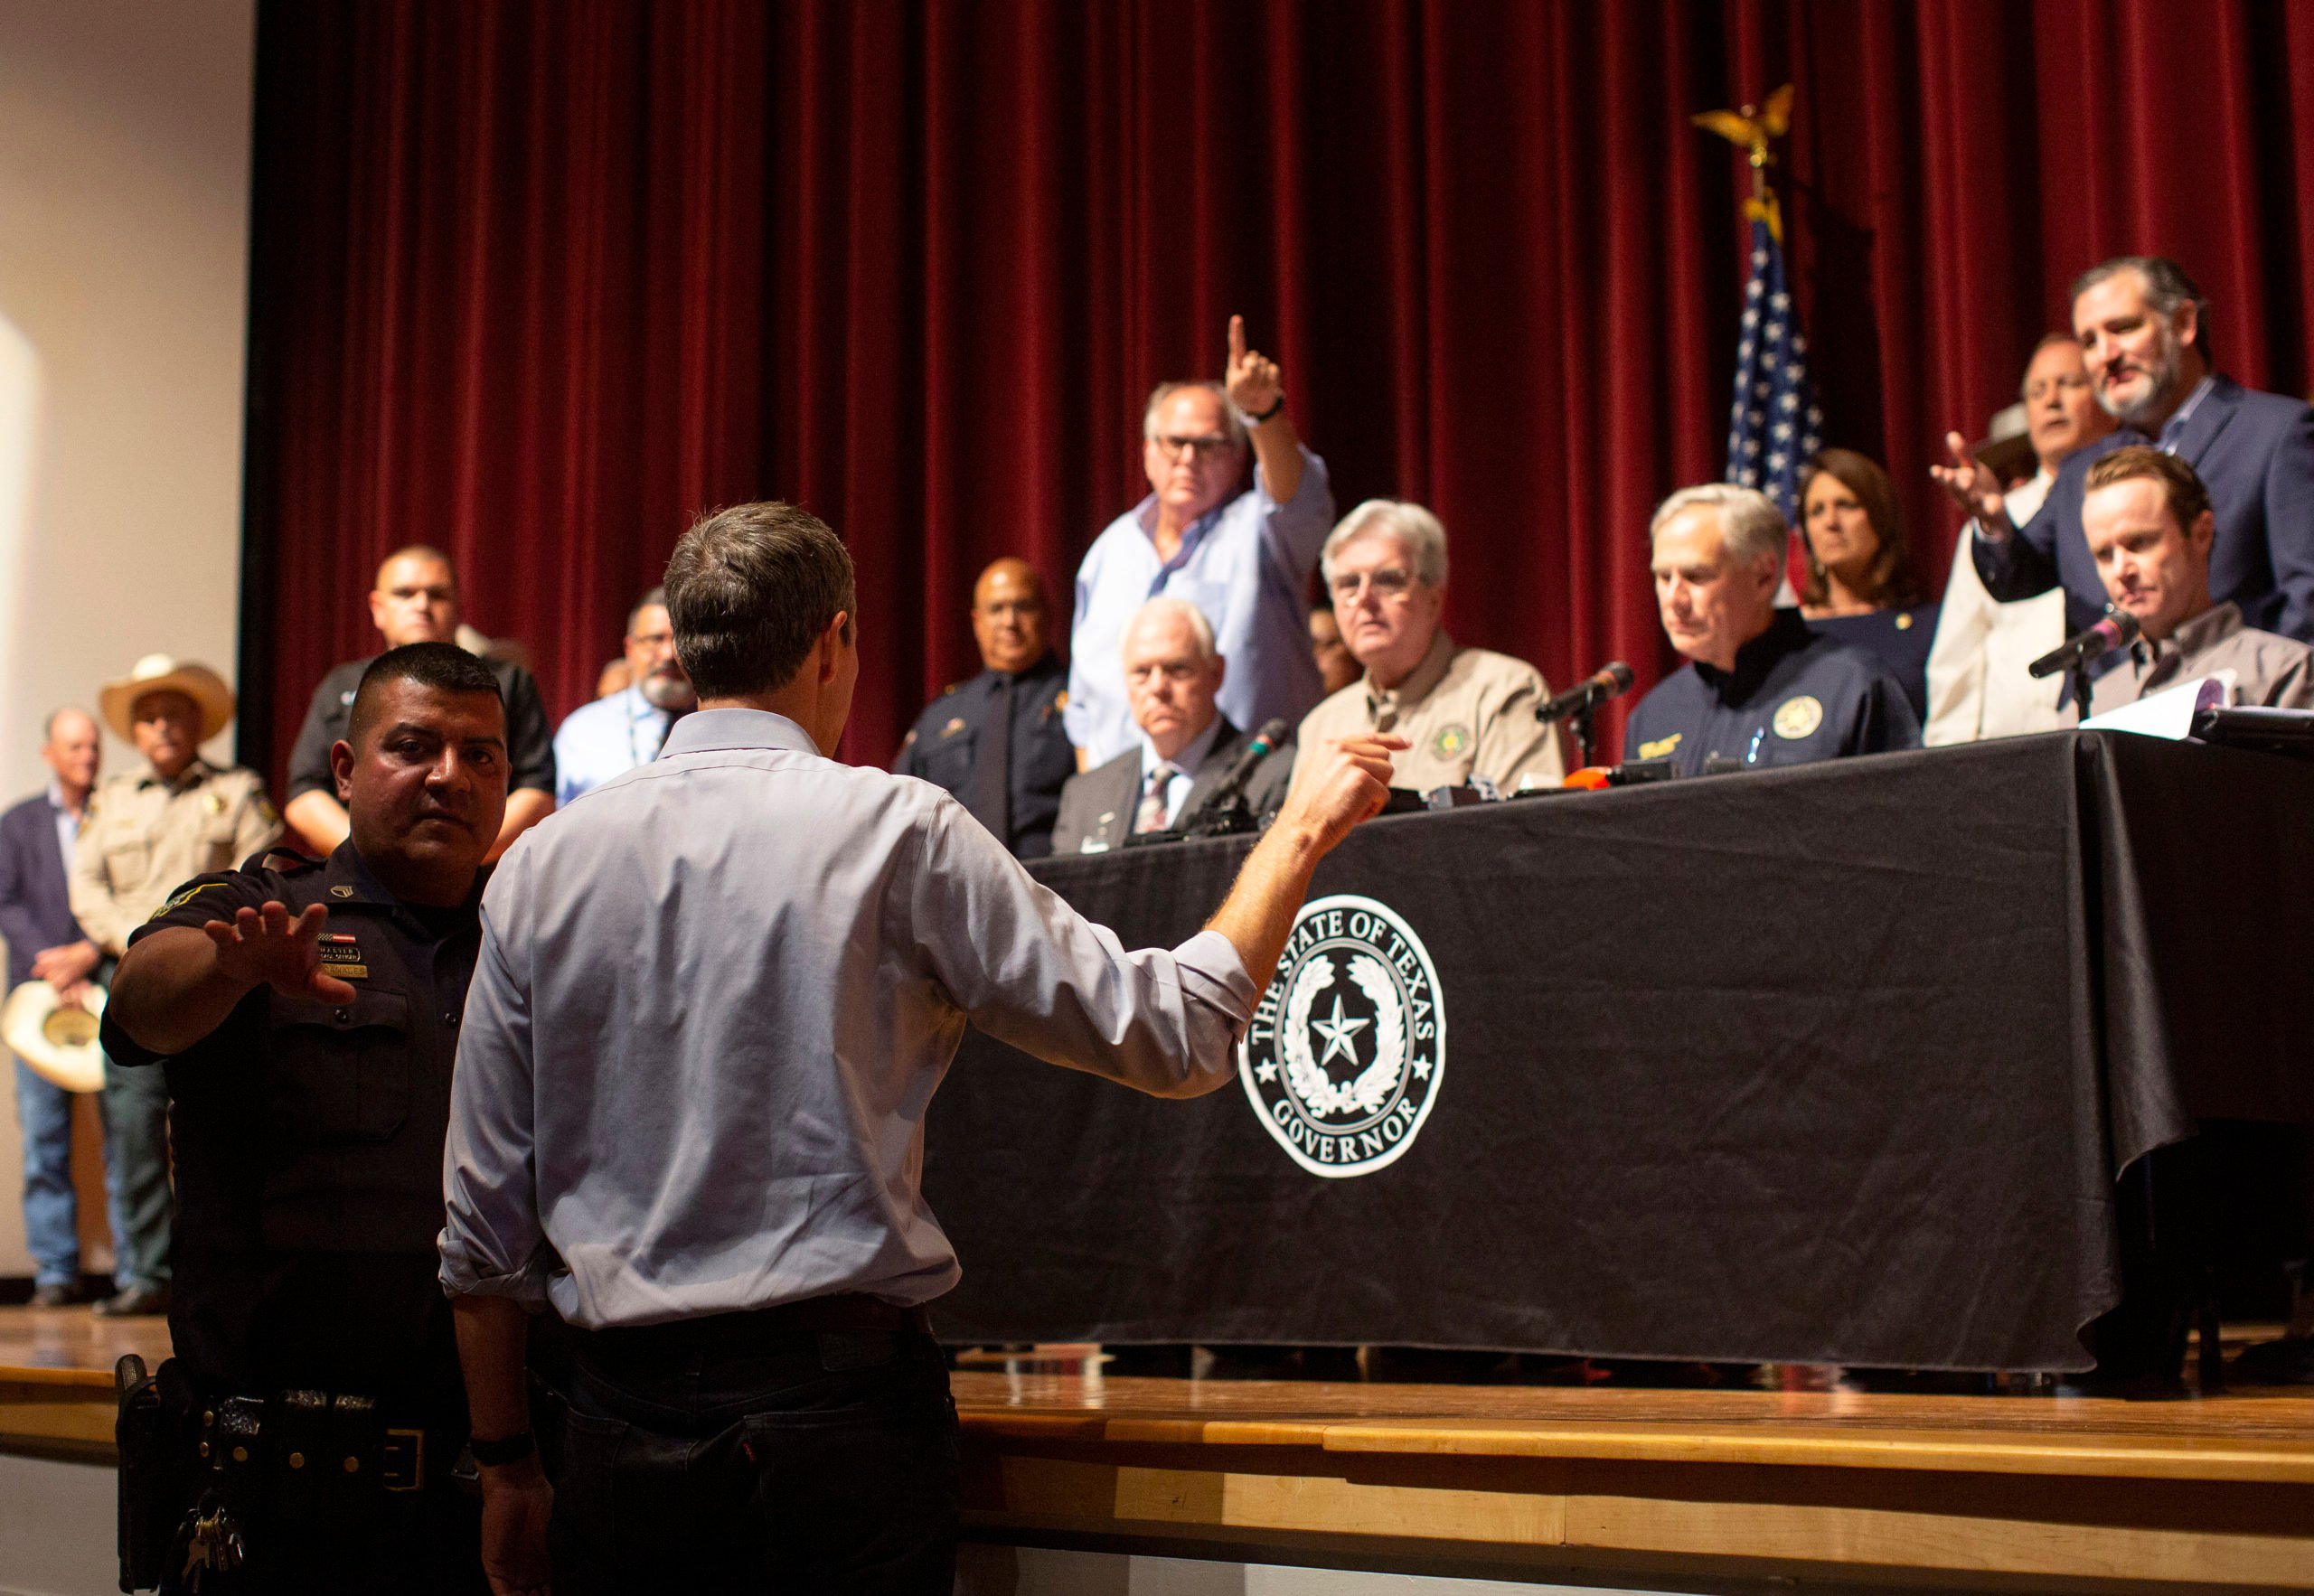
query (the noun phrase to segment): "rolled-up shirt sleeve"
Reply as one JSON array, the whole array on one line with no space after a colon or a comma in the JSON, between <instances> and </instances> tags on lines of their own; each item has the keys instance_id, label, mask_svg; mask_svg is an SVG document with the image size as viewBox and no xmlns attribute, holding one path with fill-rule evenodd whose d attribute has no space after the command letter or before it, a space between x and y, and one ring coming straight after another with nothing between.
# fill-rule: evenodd
<instances>
[{"instance_id":1,"label":"rolled-up shirt sleeve","mask_svg":"<svg viewBox=\"0 0 2314 1596\"><path fill-rule=\"evenodd\" d=\"M1088 921L1033 878L959 804L945 797L911 832L917 858L904 862L901 911L921 964L981 1030L1021 1051L1056 1065L1102 1075L1156 1096L1184 1098L1209 1093L1235 1078L1235 1046L1250 1019L1256 993L1233 944L1216 932L1201 932L1176 948L1127 951L1111 930Z\"/></svg>"},{"instance_id":2,"label":"rolled-up shirt sleeve","mask_svg":"<svg viewBox=\"0 0 2314 1596\"><path fill-rule=\"evenodd\" d=\"M506 885L504 868L484 899L482 942L461 1027L445 1157L446 1226L439 1240L442 1287L452 1296L501 1296L543 1303L551 1255L540 1221L535 1175L535 1098L529 986L516 971L492 915L493 906L521 903L517 895L498 890ZM519 854L508 861L519 870Z\"/></svg>"}]
</instances>

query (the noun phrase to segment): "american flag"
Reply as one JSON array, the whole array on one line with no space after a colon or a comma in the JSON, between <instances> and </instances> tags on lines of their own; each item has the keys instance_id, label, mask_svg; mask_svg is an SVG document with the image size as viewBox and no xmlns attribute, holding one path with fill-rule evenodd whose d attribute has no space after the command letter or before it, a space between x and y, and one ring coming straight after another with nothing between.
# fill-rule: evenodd
<instances>
[{"instance_id":1,"label":"american flag","mask_svg":"<svg viewBox=\"0 0 2314 1596\"><path fill-rule=\"evenodd\" d=\"M1800 332L1787 284L1783 250L1767 219L1754 215L1750 269L1742 315L1725 480L1766 493L1792 523L1797 525L1802 472L1820 447L1822 416L1806 371L1806 340Z\"/></svg>"}]
</instances>

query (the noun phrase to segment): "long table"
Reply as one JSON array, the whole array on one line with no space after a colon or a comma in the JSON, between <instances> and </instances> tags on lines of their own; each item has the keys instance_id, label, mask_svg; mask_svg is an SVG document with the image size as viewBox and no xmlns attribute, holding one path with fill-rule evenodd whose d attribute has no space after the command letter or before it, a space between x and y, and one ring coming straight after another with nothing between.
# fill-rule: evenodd
<instances>
[{"instance_id":1,"label":"long table","mask_svg":"<svg viewBox=\"0 0 2314 1596\"><path fill-rule=\"evenodd\" d=\"M925 1191L964 1262L964 1283L935 1312L951 1339L1410 1345L1623 1357L2056 1371L2089 1367L2081 1331L2121 1299L2117 1177L2212 1120L2313 1124L2314 768L2271 756L2110 734L2064 735L1374 821L1322 865L1294 945L1256 1022L1238 1084L1194 1102L1158 1102L970 1036L928 1118ZM1042 862L1041 879L1132 945L1182 941L1219 903L1248 844L1228 839Z\"/></svg>"}]
</instances>

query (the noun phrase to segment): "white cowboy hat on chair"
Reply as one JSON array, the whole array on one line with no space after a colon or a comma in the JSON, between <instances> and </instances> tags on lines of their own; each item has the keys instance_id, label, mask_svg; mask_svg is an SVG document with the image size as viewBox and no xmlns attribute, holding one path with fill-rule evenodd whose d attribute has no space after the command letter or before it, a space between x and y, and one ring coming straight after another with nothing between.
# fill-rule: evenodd
<instances>
[{"instance_id":1,"label":"white cowboy hat on chair","mask_svg":"<svg viewBox=\"0 0 2314 1596\"><path fill-rule=\"evenodd\" d=\"M168 654L154 653L138 660L127 677L105 683L99 692L99 708L107 724L122 740L133 742L132 709L138 699L154 692L173 691L183 694L198 707L202 724L196 741L205 742L221 731L232 719L236 710L235 694L213 671L202 664L179 661Z\"/></svg>"},{"instance_id":2,"label":"white cowboy hat on chair","mask_svg":"<svg viewBox=\"0 0 2314 1596\"><path fill-rule=\"evenodd\" d=\"M0 1040L40 1076L66 1090L80 1093L97 1092L104 1084L104 1057L98 1040L99 1023L107 997L104 989L92 983L87 985L84 1009L63 1006L56 988L44 980L30 980L18 986L0 1009Z\"/></svg>"}]
</instances>

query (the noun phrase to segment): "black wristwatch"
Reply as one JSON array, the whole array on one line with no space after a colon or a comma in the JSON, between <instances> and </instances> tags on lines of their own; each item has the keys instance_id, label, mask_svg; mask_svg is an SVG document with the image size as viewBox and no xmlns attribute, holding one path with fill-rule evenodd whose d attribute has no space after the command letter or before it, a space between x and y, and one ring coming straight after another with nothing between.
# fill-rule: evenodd
<instances>
[{"instance_id":1,"label":"black wristwatch","mask_svg":"<svg viewBox=\"0 0 2314 1596\"><path fill-rule=\"evenodd\" d=\"M506 1437L486 1441L478 1437L469 1437L468 1447L477 1463L486 1467L500 1467L518 1462L536 1453L535 1433L526 1430Z\"/></svg>"},{"instance_id":2,"label":"black wristwatch","mask_svg":"<svg viewBox=\"0 0 2314 1596\"><path fill-rule=\"evenodd\" d=\"M1285 407L1285 398L1282 390L1271 408L1257 416L1240 409L1239 414L1243 422L1250 427L1265 424L1280 414Z\"/></svg>"}]
</instances>

